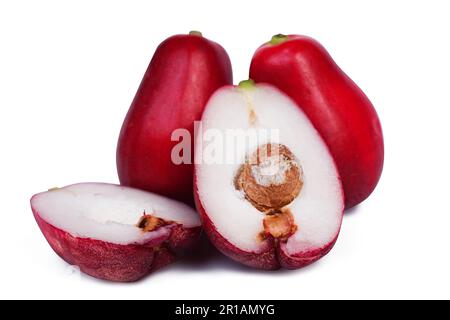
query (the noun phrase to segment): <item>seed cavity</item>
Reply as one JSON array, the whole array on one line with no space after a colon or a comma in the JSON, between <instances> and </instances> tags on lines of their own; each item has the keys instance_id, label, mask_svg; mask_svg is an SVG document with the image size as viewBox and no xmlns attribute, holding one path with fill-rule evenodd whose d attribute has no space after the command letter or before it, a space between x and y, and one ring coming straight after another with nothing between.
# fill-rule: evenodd
<instances>
[{"instance_id":1,"label":"seed cavity","mask_svg":"<svg viewBox=\"0 0 450 320\"><path fill-rule=\"evenodd\" d=\"M303 186L303 171L298 161L290 150L285 145L279 144L271 143L260 146L254 153L250 155L246 161L239 169L235 177L234 185L236 189L243 192L246 198L253 206L266 215L263 222L264 231L258 236L261 240L271 237L281 240L285 240L297 231L293 215L287 207L300 193Z\"/></svg>"},{"instance_id":2,"label":"seed cavity","mask_svg":"<svg viewBox=\"0 0 450 320\"><path fill-rule=\"evenodd\" d=\"M136 226L142 230L142 232L149 232L154 231L159 228L168 224L162 219L149 214L147 214L144 212L142 216L139 220Z\"/></svg>"},{"instance_id":3,"label":"seed cavity","mask_svg":"<svg viewBox=\"0 0 450 320\"><path fill-rule=\"evenodd\" d=\"M268 215L264 218L263 224L264 228L264 233L267 237L269 235L275 238L281 240L286 240L297 231L297 227L294 221L294 217L289 209L286 209L276 214Z\"/></svg>"}]
</instances>

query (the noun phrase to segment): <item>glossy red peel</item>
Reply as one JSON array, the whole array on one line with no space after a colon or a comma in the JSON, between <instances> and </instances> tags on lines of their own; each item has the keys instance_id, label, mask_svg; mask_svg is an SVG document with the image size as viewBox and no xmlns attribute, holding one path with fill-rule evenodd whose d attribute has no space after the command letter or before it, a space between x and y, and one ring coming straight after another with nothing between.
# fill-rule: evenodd
<instances>
[{"instance_id":1,"label":"glossy red peel","mask_svg":"<svg viewBox=\"0 0 450 320\"><path fill-rule=\"evenodd\" d=\"M171 156L173 148L183 139L178 136L171 137L175 129L187 129L193 141L194 121L199 120L208 99L217 88L232 83L232 73L230 60L225 50L218 44L203 37L197 32L192 32L188 35L178 35L170 37L159 45L150 63L122 126L117 148L117 169L121 184L153 192L193 204L192 191L192 165L188 163L180 164L174 163ZM193 155L182 155L190 161ZM187 139L187 144L192 146L191 141Z\"/></svg>"},{"instance_id":2,"label":"glossy red peel","mask_svg":"<svg viewBox=\"0 0 450 320\"><path fill-rule=\"evenodd\" d=\"M334 158L341 176L346 200L346 210L360 203L370 195L378 183L383 168L384 152L382 129L376 112L372 104L363 92L338 66L322 45L313 39L305 36L291 35L287 36L277 35L268 43L260 47L255 53L252 60L250 70L250 78L258 82L269 83L276 86L292 98L308 116L327 144Z\"/></svg>"}]
</instances>

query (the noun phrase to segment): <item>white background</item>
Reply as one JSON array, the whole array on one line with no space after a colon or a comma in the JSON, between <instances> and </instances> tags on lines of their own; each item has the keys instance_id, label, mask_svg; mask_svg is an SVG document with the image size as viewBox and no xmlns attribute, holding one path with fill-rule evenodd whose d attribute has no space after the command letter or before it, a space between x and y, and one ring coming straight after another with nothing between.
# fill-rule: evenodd
<instances>
[{"instance_id":1,"label":"white background","mask_svg":"<svg viewBox=\"0 0 450 320\"><path fill-rule=\"evenodd\" d=\"M450 190L450 79L450 9L448 1L242 1L108 1L2 1L0 5L0 197L2 206L0 216L0 298L182 298L291 299L314 298L450 298L450 210L449 206ZM156 46L169 35L188 32L192 29L201 30L205 37L218 42L226 48L233 63L235 83L247 77L249 63L255 49L275 33L298 33L313 36L326 47L338 63L364 90L377 108L384 130L386 155L384 172L377 189L368 200L345 216L340 238L332 252L318 263L299 271L263 272L250 270L230 261L206 246L195 256L171 266L135 284L115 284L75 275L51 250L33 219L29 205L30 195L48 188L83 181L117 182L115 159L116 140L124 117Z\"/></svg>"}]
</instances>

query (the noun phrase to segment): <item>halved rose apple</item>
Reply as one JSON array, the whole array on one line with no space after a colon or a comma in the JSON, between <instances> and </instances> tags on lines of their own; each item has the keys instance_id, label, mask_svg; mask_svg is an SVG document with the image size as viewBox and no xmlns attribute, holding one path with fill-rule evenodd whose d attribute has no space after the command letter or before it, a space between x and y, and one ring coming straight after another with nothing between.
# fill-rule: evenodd
<instances>
[{"instance_id":1,"label":"halved rose apple","mask_svg":"<svg viewBox=\"0 0 450 320\"><path fill-rule=\"evenodd\" d=\"M202 129L197 138L196 145L195 190L196 203L203 220L205 230L214 245L226 255L248 266L265 269L277 269L281 267L291 269L300 268L317 260L329 252L338 237L344 206L343 191L336 167L326 145L310 121L292 100L273 86L245 81L237 87L228 86L218 90L209 101L202 118Z\"/></svg>"}]
</instances>

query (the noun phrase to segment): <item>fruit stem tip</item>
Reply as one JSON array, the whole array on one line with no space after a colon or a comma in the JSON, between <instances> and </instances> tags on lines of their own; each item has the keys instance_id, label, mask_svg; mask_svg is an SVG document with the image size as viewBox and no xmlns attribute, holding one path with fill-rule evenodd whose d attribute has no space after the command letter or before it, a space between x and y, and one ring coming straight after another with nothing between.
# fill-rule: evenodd
<instances>
[{"instance_id":1,"label":"fruit stem tip","mask_svg":"<svg viewBox=\"0 0 450 320\"><path fill-rule=\"evenodd\" d=\"M193 30L189 32L189 35L193 36L197 36L202 37L202 33L199 31Z\"/></svg>"},{"instance_id":2,"label":"fruit stem tip","mask_svg":"<svg viewBox=\"0 0 450 320\"><path fill-rule=\"evenodd\" d=\"M287 40L288 40L288 36L283 34L276 34L278 35L274 35L269 42L269 44L273 45L277 45Z\"/></svg>"},{"instance_id":3,"label":"fruit stem tip","mask_svg":"<svg viewBox=\"0 0 450 320\"><path fill-rule=\"evenodd\" d=\"M250 79L246 80L244 80L240 82L239 81L238 87L244 89L249 89L254 88L255 84L254 80Z\"/></svg>"}]
</instances>

